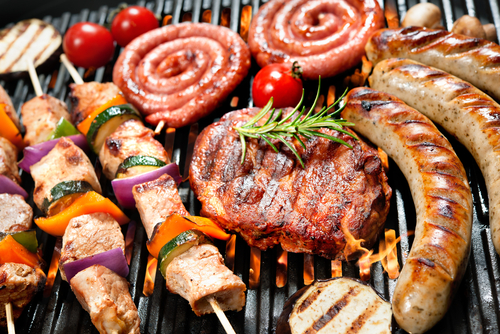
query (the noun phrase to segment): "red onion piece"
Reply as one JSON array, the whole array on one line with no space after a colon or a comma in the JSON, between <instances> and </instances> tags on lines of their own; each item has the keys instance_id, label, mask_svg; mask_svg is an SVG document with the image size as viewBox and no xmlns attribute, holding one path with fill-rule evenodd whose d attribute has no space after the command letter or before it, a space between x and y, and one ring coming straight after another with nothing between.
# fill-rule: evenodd
<instances>
[{"instance_id":1,"label":"red onion piece","mask_svg":"<svg viewBox=\"0 0 500 334\"><path fill-rule=\"evenodd\" d=\"M9 178L4 175L0 175L0 193L17 194L22 196L26 199L28 198L28 194L24 189Z\"/></svg>"},{"instance_id":2,"label":"red onion piece","mask_svg":"<svg viewBox=\"0 0 500 334\"><path fill-rule=\"evenodd\" d=\"M165 174L169 174L179 185L183 178L180 176L178 164L174 163L170 163L170 164L149 172L132 177L119 179L115 179L111 182L114 192L119 204L124 208L131 209L135 208L135 201L133 197L132 190L133 186L135 185L154 180Z\"/></svg>"},{"instance_id":3,"label":"red onion piece","mask_svg":"<svg viewBox=\"0 0 500 334\"><path fill-rule=\"evenodd\" d=\"M26 147L23 152L24 156L22 160L17 165L26 172L30 173L30 167L39 161L53 149L59 140L60 138L55 139L51 140L35 145ZM88 144L86 138L82 133L78 135L74 135L67 137L73 141L75 145L76 145L86 152L89 150Z\"/></svg>"},{"instance_id":4,"label":"red onion piece","mask_svg":"<svg viewBox=\"0 0 500 334\"><path fill-rule=\"evenodd\" d=\"M111 250L71 262L69 262L63 265L63 269L66 275L68 283L79 272L93 265L99 264L113 271L119 275L123 277L128 276L129 272L129 268L124 254L122 248L116 248Z\"/></svg>"}]
</instances>

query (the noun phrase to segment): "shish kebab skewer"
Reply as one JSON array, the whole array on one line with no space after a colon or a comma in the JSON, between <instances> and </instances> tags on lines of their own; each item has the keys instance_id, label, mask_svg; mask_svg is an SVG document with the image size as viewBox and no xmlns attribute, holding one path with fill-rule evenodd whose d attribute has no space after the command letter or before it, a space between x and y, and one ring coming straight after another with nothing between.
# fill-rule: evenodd
<instances>
[{"instance_id":1,"label":"shish kebab skewer","mask_svg":"<svg viewBox=\"0 0 500 334\"><path fill-rule=\"evenodd\" d=\"M123 168L125 163L138 155L145 157L156 157L169 159L162 145L153 138L152 131L145 127L139 120L128 120L117 127L116 131L107 137L98 152L105 175L110 179L120 178L147 174L148 170L138 166L131 166L136 170L129 174L129 168ZM149 237L153 237L154 224L164 220L171 214L178 211L184 215L189 215L180 201L177 210L169 208L169 202L162 196L154 196L149 200L160 201L157 205L142 207L141 215L144 224ZM230 288L219 286L221 290L239 291L239 302L231 306L224 304L222 308L239 310L244 304L244 293L245 287L242 281L226 267L222 265L222 258L217 249L212 246L205 245L214 256L210 256L216 261L204 262L204 268L211 268L223 272L223 276L232 281ZM179 293L185 298L189 300L194 311L199 315L215 311L228 334L234 332L217 301L213 296L205 295L200 300L207 305L199 309L187 291L183 293L169 286L170 291ZM149 180L145 183L138 180L139 186L151 187L163 194L165 190L178 198L177 191L174 180L164 175L158 179ZM86 110L85 99L79 97L79 92L72 86L72 95L78 100L77 110ZM155 222L144 223L144 219L148 218L155 215ZM66 66L71 66L66 60L64 56L60 58ZM79 74L73 69L68 71L74 75ZM74 82L82 82L78 75ZM216 295L217 291L213 290L211 295ZM193 263L201 263L199 259ZM166 277L164 269L161 273ZM219 227L210 227L215 230ZM199 278L206 279L200 275ZM168 187L163 190L163 186ZM139 136L142 131L143 135Z\"/></svg>"}]
</instances>

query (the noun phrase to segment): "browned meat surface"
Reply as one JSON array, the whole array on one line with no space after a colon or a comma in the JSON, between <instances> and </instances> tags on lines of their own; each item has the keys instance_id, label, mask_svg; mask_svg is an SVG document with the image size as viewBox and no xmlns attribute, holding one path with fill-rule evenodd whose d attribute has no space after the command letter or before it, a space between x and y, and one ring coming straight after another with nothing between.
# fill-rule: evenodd
<instances>
[{"instance_id":1,"label":"browned meat surface","mask_svg":"<svg viewBox=\"0 0 500 334\"><path fill-rule=\"evenodd\" d=\"M202 214L214 219L225 229L237 232L252 246L263 250L280 243L286 251L316 254L333 259L352 255L345 249L346 243L345 232L350 233L355 239L364 239L363 245L368 248L374 243L382 228L389 210L389 204L392 193L376 149L367 145L364 141L357 141L346 135L326 128L321 131L342 139L352 145L353 149L318 136L305 141L306 151L299 145L295 145L305 164L303 169L290 150L276 142L279 154L263 141L247 140L247 152L244 164L240 164L242 151L239 136L232 126L241 126L257 113L259 109L247 109L228 113L220 121L205 128L197 139L190 168L190 184L202 205ZM266 117L260 121L266 122Z\"/></svg>"},{"instance_id":2,"label":"browned meat surface","mask_svg":"<svg viewBox=\"0 0 500 334\"><path fill-rule=\"evenodd\" d=\"M187 251L173 259L173 260L168 266L166 272L166 283L167 287L172 293L176 293L180 295L189 302L194 312L199 316L205 314L214 312L208 300L209 297L216 299L220 307L224 310L241 310L245 304L245 293L246 287L242 280L224 265L222 257L215 246L207 244L194 246Z\"/></svg>"},{"instance_id":3,"label":"browned meat surface","mask_svg":"<svg viewBox=\"0 0 500 334\"><path fill-rule=\"evenodd\" d=\"M21 112L23 119L23 124L26 130L24 141L27 146L34 145L44 142L52 131L56 128L56 124L62 117L69 121L70 121L70 116L66 104L62 101L46 94L41 95L43 96L38 96L24 103L21 108Z\"/></svg>"},{"instance_id":4,"label":"browned meat surface","mask_svg":"<svg viewBox=\"0 0 500 334\"><path fill-rule=\"evenodd\" d=\"M14 123L18 129L21 129L20 124L19 117L18 117L15 109L9 95L7 93L0 85L0 104L5 104L4 108L7 115Z\"/></svg>"},{"instance_id":5,"label":"browned meat surface","mask_svg":"<svg viewBox=\"0 0 500 334\"><path fill-rule=\"evenodd\" d=\"M0 174L4 175L12 180L18 184L22 182L18 171L17 162L16 164L18 152L16 147L12 143L6 139L0 136Z\"/></svg>"},{"instance_id":6,"label":"browned meat surface","mask_svg":"<svg viewBox=\"0 0 500 334\"><path fill-rule=\"evenodd\" d=\"M81 271L71 279L71 287L77 298L84 309L90 314L92 322L101 334L107 333L111 334L140 333L140 320L134 303L129 292L129 285L126 279L105 267L100 265L95 265Z\"/></svg>"},{"instance_id":7,"label":"browned meat surface","mask_svg":"<svg viewBox=\"0 0 500 334\"><path fill-rule=\"evenodd\" d=\"M178 193L177 185L170 175L166 174L153 181L143 183L134 186L132 192L144 227L149 239L153 232L155 225L164 221L166 217L174 213L185 215L189 215L188 211L186 210Z\"/></svg>"},{"instance_id":8,"label":"browned meat surface","mask_svg":"<svg viewBox=\"0 0 500 334\"><path fill-rule=\"evenodd\" d=\"M12 303L14 319L17 319L20 315L23 309L31 300L38 290L42 289L45 284L46 277L43 271L39 268L35 269L23 264L11 263L6 263L0 266L0 326L6 326L6 316L4 304Z\"/></svg>"},{"instance_id":9,"label":"browned meat surface","mask_svg":"<svg viewBox=\"0 0 500 334\"><path fill-rule=\"evenodd\" d=\"M132 119L120 125L115 132L106 138L105 143L99 153L99 159L103 167L103 171L106 177L111 180L115 178L119 166L126 158L139 155L153 157L167 163L169 159L163 145L154 139L154 131L144 126L142 122L138 120ZM124 173L127 177L134 176L134 169L129 169Z\"/></svg>"},{"instance_id":10,"label":"browned meat surface","mask_svg":"<svg viewBox=\"0 0 500 334\"><path fill-rule=\"evenodd\" d=\"M64 181L85 181L89 183L96 192L101 193L101 188L93 167L89 159L81 149L73 143L70 139L63 137L50 152L37 163L31 166L30 170L35 183L35 187L33 195L35 204L42 210L44 198L52 201L51 189L56 185Z\"/></svg>"},{"instance_id":11,"label":"browned meat surface","mask_svg":"<svg viewBox=\"0 0 500 334\"><path fill-rule=\"evenodd\" d=\"M88 82L83 84L70 84L71 94L70 92L70 97L73 107L71 116L74 124L78 124L96 109L113 98L122 91L117 86L110 82L106 83L92 82Z\"/></svg>"},{"instance_id":12,"label":"browned meat surface","mask_svg":"<svg viewBox=\"0 0 500 334\"><path fill-rule=\"evenodd\" d=\"M0 232L9 233L22 231L30 229L32 225L33 215L33 210L25 201L21 195L5 194L0 194Z\"/></svg>"},{"instance_id":13,"label":"browned meat surface","mask_svg":"<svg viewBox=\"0 0 500 334\"><path fill-rule=\"evenodd\" d=\"M123 251L125 247L124 238L120 226L111 215L104 213L95 213L84 215L71 219L63 237L63 241L59 266L62 278L66 281L66 277L63 268L64 264L120 247Z\"/></svg>"}]
</instances>

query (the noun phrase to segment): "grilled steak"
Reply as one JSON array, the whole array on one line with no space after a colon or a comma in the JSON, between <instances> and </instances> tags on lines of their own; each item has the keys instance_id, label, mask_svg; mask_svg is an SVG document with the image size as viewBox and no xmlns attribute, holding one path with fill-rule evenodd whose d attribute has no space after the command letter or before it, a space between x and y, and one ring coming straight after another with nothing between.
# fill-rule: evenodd
<instances>
[{"instance_id":1,"label":"grilled steak","mask_svg":"<svg viewBox=\"0 0 500 334\"><path fill-rule=\"evenodd\" d=\"M240 164L242 151L238 133L232 128L244 124L260 110L245 109L226 114L221 120L205 128L197 139L190 168L190 184L202 205L202 214L217 220L225 229L239 233L249 245L264 250L279 243L286 251L318 254L327 258L344 258L351 255L343 250L346 245L345 233L350 233L355 239L364 239L363 245L368 248L374 243L384 223L389 210L389 204L392 193L376 149L361 140L357 141L345 134L327 129L320 130L352 144L353 149L321 137L313 137L305 142L305 151L299 144L295 145L305 164L303 169L291 151L279 142L273 143L280 149L278 154L263 141L247 140L247 151L244 163ZM260 123L267 121L265 116Z\"/></svg>"},{"instance_id":2,"label":"grilled steak","mask_svg":"<svg viewBox=\"0 0 500 334\"><path fill-rule=\"evenodd\" d=\"M73 107L72 116L73 123L77 124L81 122L95 110L113 98L122 91L117 86L112 83L89 82L82 84L70 84L71 91L69 96Z\"/></svg>"},{"instance_id":3,"label":"grilled steak","mask_svg":"<svg viewBox=\"0 0 500 334\"><path fill-rule=\"evenodd\" d=\"M42 288L45 284L46 277L44 273L40 268L34 269L24 264L10 263L0 264L0 326L6 326L6 313L4 305L8 303L12 303L14 319L17 319L20 315L23 309L31 300L38 290Z\"/></svg>"},{"instance_id":4,"label":"grilled steak","mask_svg":"<svg viewBox=\"0 0 500 334\"><path fill-rule=\"evenodd\" d=\"M27 146L34 145L44 142L52 131L56 128L57 123L62 117L69 121L70 117L66 104L62 101L46 94L41 95L43 96L38 96L24 103L21 108L21 112L23 120L23 125L25 126L26 130L24 141Z\"/></svg>"},{"instance_id":5,"label":"grilled steak","mask_svg":"<svg viewBox=\"0 0 500 334\"><path fill-rule=\"evenodd\" d=\"M101 333L134 334L140 334L140 322L136 307L129 292L129 285L126 279L120 276L106 267L99 265L94 265L81 271L71 279L71 287L77 298L84 309L90 314L92 322Z\"/></svg>"},{"instance_id":6,"label":"grilled steak","mask_svg":"<svg viewBox=\"0 0 500 334\"><path fill-rule=\"evenodd\" d=\"M84 215L71 219L63 237L63 242L59 266L63 280L67 280L64 271L64 264L120 247L123 251L125 247L124 238L119 224L114 220L112 216L106 213L95 213Z\"/></svg>"},{"instance_id":7,"label":"grilled steak","mask_svg":"<svg viewBox=\"0 0 500 334\"><path fill-rule=\"evenodd\" d=\"M0 232L10 233L23 231L31 228L33 217L33 210L25 201L21 195L9 194L3 193L5 194L0 194Z\"/></svg>"},{"instance_id":8,"label":"grilled steak","mask_svg":"<svg viewBox=\"0 0 500 334\"><path fill-rule=\"evenodd\" d=\"M8 140L0 136L0 174L4 175L12 180L19 185L21 183L21 179L18 172L17 163L16 165L18 151L16 147Z\"/></svg>"}]
</instances>

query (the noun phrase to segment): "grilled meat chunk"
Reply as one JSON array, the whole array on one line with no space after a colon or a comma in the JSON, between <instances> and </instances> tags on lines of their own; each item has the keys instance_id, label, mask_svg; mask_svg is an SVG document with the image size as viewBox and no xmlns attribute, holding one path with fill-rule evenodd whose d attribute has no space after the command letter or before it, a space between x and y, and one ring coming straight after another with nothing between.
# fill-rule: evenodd
<instances>
[{"instance_id":1,"label":"grilled meat chunk","mask_svg":"<svg viewBox=\"0 0 500 334\"><path fill-rule=\"evenodd\" d=\"M115 132L106 138L105 143L101 149L99 155L99 159L103 167L103 172L108 179L113 180L116 176L120 164L127 158L139 155L153 157L167 163L169 159L163 145L154 139L154 131L148 128L139 120L133 119L120 125ZM133 168L128 170L123 174L128 177L136 175Z\"/></svg>"},{"instance_id":2,"label":"grilled meat chunk","mask_svg":"<svg viewBox=\"0 0 500 334\"><path fill-rule=\"evenodd\" d=\"M129 333L140 334L140 320L134 303L129 292L129 285L125 278L120 276L106 267L99 265L94 265L81 271L72 278L70 283L72 289L83 308L90 314L92 322L101 334L114 333L122 334Z\"/></svg>"},{"instance_id":3,"label":"grilled meat chunk","mask_svg":"<svg viewBox=\"0 0 500 334\"><path fill-rule=\"evenodd\" d=\"M44 157L37 163L31 166L30 170L35 183L35 187L33 195L35 204L43 211L43 202L45 198L51 201L52 199L51 189L62 181L85 181L89 183L96 192L101 193L101 188L93 167L89 159L81 149L73 143L70 139L63 137L58 142L54 148Z\"/></svg>"},{"instance_id":4,"label":"grilled meat chunk","mask_svg":"<svg viewBox=\"0 0 500 334\"><path fill-rule=\"evenodd\" d=\"M33 215L33 210L25 201L21 195L3 193L5 194L0 194L0 232L8 233L24 231L30 229L32 225Z\"/></svg>"},{"instance_id":5,"label":"grilled meat chunk","mask_svg":"<svg viewBox=\"0 0 500 334\"><path fill-rule=\"evenodd\" d=\"M66 281L66 276L64 272L64 264L120 247L124 252L125 246L124 238L120 226L112 216L106 213L95 213L84 215L71 219L63 237L63 241L59 263L62 279Z\"/></svg>"},{"instance_id":6,"label":"grilled meat chunk","mask_svg":"<svg viewBox=\"0 0 500 334\"><path fill-rule=\"evenodd\" d=\"M216 299L220 307L224 310L241 310L245 304L245 293L246 287L242 280L224 265L222 257L218 250L215 246L208 244L201 244L190 248L189 250L178 256L168 265L166 272L166 285L170 292L180 294L184 299L188 300L195 314L199 316L205 314L214 312L208 300L209 297Z\"/></svg>"},{"instance_id":7,"label":"grilled meat chunk","mask_svg":"<svg viewBox=\"0 0 500 334\"><path fill-rule=\"evenodd\" d=\"M16 163L17 159L18 152L16 147L8 140L0 136L0 174L4 175L14 181L15 183L20 184L21 180Z\"/></svg>"},{"instance_id":8,"label":"grilled meat chunk","mask_svg":"<svg viewBox=\"0 0 500 334\"><path fill-rule=\"evenodd\" d=\"M69 95L72 103L72 119L74 124L78 124L82 121L96 109L113 98L122 91L117 86L111 82L106 83L92 82L88 82L83 84L70 84L71 91Z\"/></svg>"},{"instance_id":9,"label":"grilled meat chunk","mask_svg":"<svg viewBox=\"0 0 500 334\"><path fill-rule=\"evenodd\" d=\"M23 124L26 130L24 141L27 146L34 145L44 142L52 131L56 128L57 123L62 117L69 121L70 121L70 116L66 104L62 101L44 93L42 96L38 96L24 103L21 108L21 112L23 120Z\"/></svg>"},{"instance_id":10,"label":"grilled meat chunk","mask_svg":"<svg viewBox=\"0 0 500 334\"><path fill-rule=\"evenodd\" d=\"M362 244L366 247L373 245L384 224L388 212L392 191L388 184L377 150L360 140L356 140L345 134L324 128L322 132L341 139L352 145L352 149L324 138L316 137L304 141L306 146L305 151L299 144L295 145L304 160L305 168L300 165L291 151L279 142L273 143L280 149L278 154L265 142L254 139L247 140L247 151L244 163L240 163L242 151L238 133L232 128L244 124L260 110L255 108L236 111L227 114L219 121L205 128L197 139L190 168L190 184L202 205L202 214L218 221L223 228L237 232L252 246L264 250L279 243L286 251L316 254L332 259L341 259L352 255L346 247L346 232L356 238L365 240ZM266 122L264 117L260 122Z\"/></svg>"},{"instance_id":11,"label":"grilled meat chunk","mask_svg":"<svg viewBox=\"0 0 500 334\"><path fill-rule=\"evenodd\" d=\"M14 123L19 130L21 129L20 124L19 118L14 107L10 97L4 89L0 85L0 104L4 104L5 111L7 115Z\"/></svg>"},{"instance_id":12,"label":"grilled meat chunk","mask_svg":"<svg viewBox=\"0 0 500 334\"><path fill-rule=\"evenodd\" d=\"M155 225L164 221L166 217L174 213L182 215L189 215L188 211L186 210L178 193L176 183L170 175L166 174L155 180L133 186L133 195L136 202L136 206L138 210L148 237L151 238Z\"/></svg>"},{"instance_id":13,"label":"grilled meat chunk","mask_svg":"<svg viewBox=\"0 0 500 334\"><path fill-rule=\"evenodd\" d=\"M24 264L10 263L0 264L0 326L6 326L6 316L4 304L11 303L13 308L14 319L17 319L20 315L23 309L31 300L36 293L45 286L46 277L43 271L38 268L34 269Z\"/></svg>"}]
</instances>

